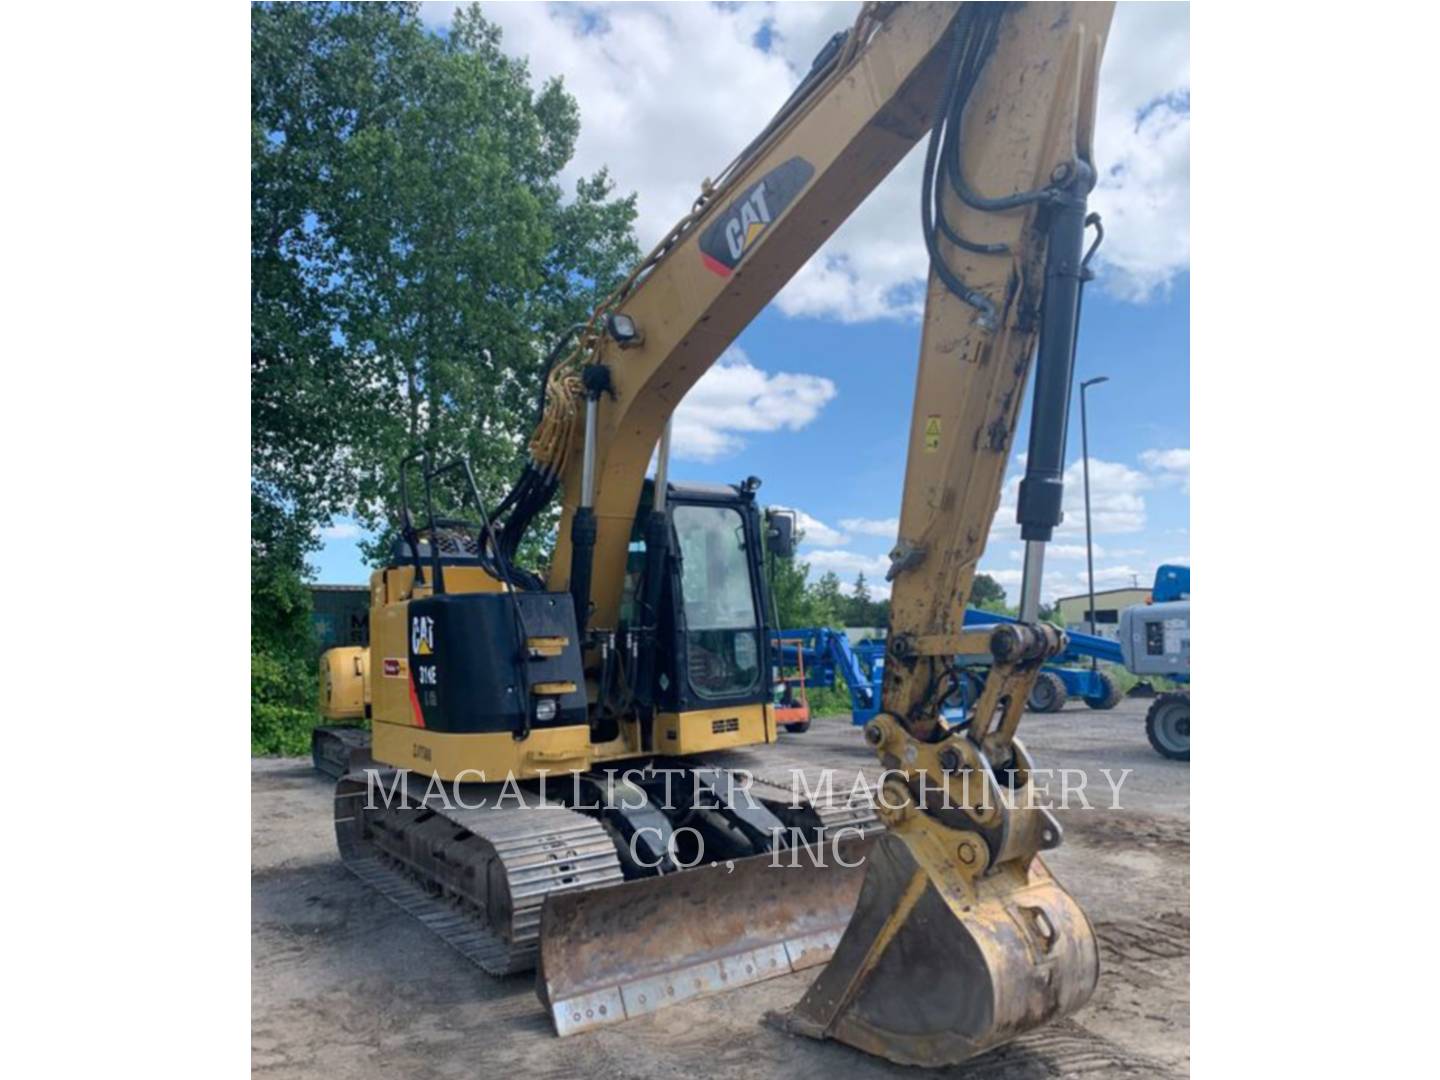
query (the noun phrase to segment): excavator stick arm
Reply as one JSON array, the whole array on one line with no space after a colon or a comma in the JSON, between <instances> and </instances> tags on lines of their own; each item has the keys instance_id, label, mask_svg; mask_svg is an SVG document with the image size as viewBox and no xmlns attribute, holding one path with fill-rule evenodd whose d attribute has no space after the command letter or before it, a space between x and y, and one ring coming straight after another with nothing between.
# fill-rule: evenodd
<instances>
[{"instance_id":1,"label":"excavator stick arm","mask_svg":"<svg viewBox=\"0 0 1440 1080\"><path fill-rule=\"evenodd\" d=\"M932 260L899 535L892 557L891 619L880 713L864 732L890 772L880 815L890 829L875 845L854 917L827 968L782 1023L791 1031L840 1041L903 1064L935 1066L960 1062L1084 1005L1099 979L1098 945L1087 918L1038 857L1061 841L1058 822L1029 796L1031 764L1014 732L1042 662L1065 647L1064 633L1045 625L1011 624L988 638L994 663L967 725L950 729L939 710L954 677L951 644L961 635L969 592L999 501L1031 358L1038 355L1030 457L1017 512L1026 541L1044 542L1059 521L1065 426L1085 261L1086 199L1096 177L1091 147L1098 70L1112 7L1104 4L1037 3L1020 5L966 5L954 23L945 102L938 110L927 163L926 216Z\"/></svg>"}]
</instances>

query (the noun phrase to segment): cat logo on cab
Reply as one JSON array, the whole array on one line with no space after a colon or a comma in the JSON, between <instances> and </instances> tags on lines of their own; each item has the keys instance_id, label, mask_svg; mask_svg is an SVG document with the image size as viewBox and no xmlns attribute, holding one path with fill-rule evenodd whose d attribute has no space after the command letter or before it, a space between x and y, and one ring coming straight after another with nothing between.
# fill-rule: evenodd
<instances>
[{"instance_id":1,"label":"cat logo on cab","mask_svg":"<svg viewBox=\"0 0 1440 1080\"><path fill-rule=\"evenodd\" d=\"M432 616L416 616L411 618L411 650L414 655L431 655L434 647L434 621Z\"/></svg>"}]
</instances>

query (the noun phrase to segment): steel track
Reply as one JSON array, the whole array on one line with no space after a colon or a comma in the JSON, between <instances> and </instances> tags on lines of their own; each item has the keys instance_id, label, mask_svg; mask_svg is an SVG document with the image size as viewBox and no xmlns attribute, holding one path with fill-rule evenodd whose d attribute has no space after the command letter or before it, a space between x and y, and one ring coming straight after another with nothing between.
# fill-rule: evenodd
<instances>
[{"instance_id":1,"label":"steel track","mask_svg":"<svg viewBox=\"0 0 1440 1080\"><path fill-rule=\"evenodd\" d=\"M426 793L430 778L407 772L402 788L406 810L400 809L402 789L393 789L395 770L379 769L373 786L365 771L347 774L336 783L335 828L342 861L358 878L417 919L467 959L497 978L535 968L542 908L547 895L591 890L621 883L624 878L613 837L597 819L540 798L539 794L495 784L464 786L461 797L472 807L484 800L484 808L467 810L436 790ZM757 798L787 805L792 801L791 770L802 770L816 789L820 770L812 764L780 760L764 748L721 752L692 763L752 774ZM850 797L848 772L830 797L803 801L827 836L849 827L867 833L880 827L871 802ZM367 752L369 739L346 738L344 753ZM338 764L342 747L337 747L317 769Z\"/></svg>"}]
</instances>

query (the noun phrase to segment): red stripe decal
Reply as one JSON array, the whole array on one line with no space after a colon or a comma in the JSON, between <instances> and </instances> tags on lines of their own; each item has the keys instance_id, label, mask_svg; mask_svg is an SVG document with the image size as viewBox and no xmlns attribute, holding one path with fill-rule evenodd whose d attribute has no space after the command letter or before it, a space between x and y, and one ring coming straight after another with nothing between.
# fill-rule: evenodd
<instances>
[{"instance_id":1,"label":"red stripe decal","mask_svg":"<svg viewBox=\"0 0 1440 1080\"><path fill-rule=\"evenodd\" d=\"M711 256L702 252L702 260L705 266L713 272L722 277L729 277L732 272L732 268L728 267Z\"/></svg>"},{"instance_id":2,"label":"red stripe decal","mask_svg":"<svg viewBox=\"0 0 1440 1080\"><path fill-rule=\"evenodd\" d=\"M423 713L416 694L413 678L407 680L407 684L409 691L409 696L415 717L416 725L422 729L426 727L423 716Z\"/></svg>"}]
</instances>

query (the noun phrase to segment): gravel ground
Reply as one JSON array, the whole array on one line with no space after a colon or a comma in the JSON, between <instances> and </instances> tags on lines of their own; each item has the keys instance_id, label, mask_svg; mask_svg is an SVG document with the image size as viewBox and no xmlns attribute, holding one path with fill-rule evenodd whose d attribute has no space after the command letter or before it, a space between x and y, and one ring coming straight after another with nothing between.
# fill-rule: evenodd
<instances>
[{"instance_id":1,"label":"gravel ground","mask_svg":"<svg viewBox=\"0 0 1440 1080\"><path fill-rule=\"evenodd\" d=\"M918 1075L840 1046L791 1037L762 1024L763 1014L797 1001L815 973L804 972L689 1003L587 1035L557 1040L533 991L533 977L492 980L343 869L333 846L330 783L312 772L306 759L268 759L252 761L252 1068L267 1077L470 1077L475 1075L660 1077L687 1074L705 1077ZM1073 704L1060 714L1027 717L1020 732L1040 768L1089 770L1089 811L1072 796L1071 809L1060 813L1067 840L1046 862L1088 913L1101 939L1102 975L1092 1002L1075 1016L948 1073L989 1079L1073 1076L1184 1076L1189 1068L1189 765L1161 760L1143 735L1145 700L1127 700L1107 714ZM783 736L787 746L839 767L871 761L856 729L842 717L816 721L807 735ZM1128 770L1115 811L1101 768Z\"/></svg>"}]
</instances>

